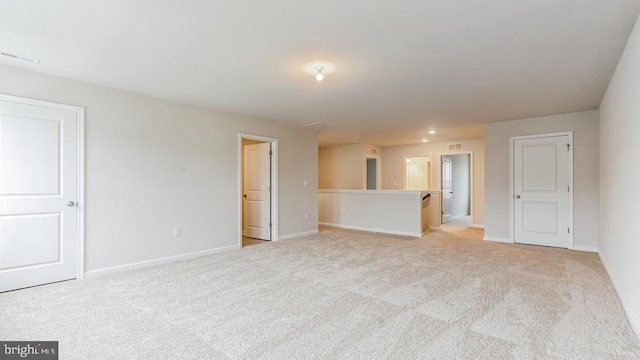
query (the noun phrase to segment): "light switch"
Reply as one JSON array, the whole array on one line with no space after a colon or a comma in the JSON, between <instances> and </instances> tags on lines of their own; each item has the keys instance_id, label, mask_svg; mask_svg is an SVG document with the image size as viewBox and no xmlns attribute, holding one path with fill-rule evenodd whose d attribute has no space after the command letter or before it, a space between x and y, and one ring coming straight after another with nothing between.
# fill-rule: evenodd
<instances>
[{"instance_id":1,"label":"light switch","mask_svg":"<svg viewBox=\"0 0 640 360\"><path fill-rule=\"evenodd\" d=\"M308 180L304 180L303 183L304 186L308 186L309 185L309 181Z\"/></svg>"}]
</instances>

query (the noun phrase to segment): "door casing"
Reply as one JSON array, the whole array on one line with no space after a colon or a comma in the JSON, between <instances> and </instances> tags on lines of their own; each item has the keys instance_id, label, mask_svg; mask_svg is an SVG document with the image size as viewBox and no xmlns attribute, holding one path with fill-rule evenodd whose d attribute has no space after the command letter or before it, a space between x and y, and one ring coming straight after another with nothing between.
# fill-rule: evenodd
<instances>
[{"instance_id":1,"label":"door casing","mask_svg":"<svg viewBox=\"0 0 640 360\"><path fill-rule=\"evenodd\" d=\"M474 220L474 160L473 151L457 151L455 152L443 152L439 154L440 161L439 162L439 166L432 166L432 169L437 169L438 173L436 177L438 184L437 184L439 189L442 189L442 167L443 157L448 156L463 154L469 154L469 173L470 177L469 182L470 189L469 193L470 201L469 200L470 211L471 227L477 227ZM441 210L443 205L443 200L441 195ZM441 216L441 222L442 220L442 214Z\"/></svg>"},{"instance_id":2,"label":"door casing","mask_svg":"<svg viewBox=\"0 0 640 360\"><path fill-rule=\"evenodd\" d=\"M278 201L279 197L278 186L278 139L256 135L242 133L238 133L238 190L237 194L238 204L238 248L242 248L242 229L243 221L242 200L243 190L242 186L243 170L243 149L242 140L245 139L258 141L267 143L271 143L272 158L271 163L271 184L272 188L271 195L271 217L272 221L271 234L271 241L278 241L279 234L278 229L279 220L278 213Z\"/></svg>"},{"instance_id":3,"label":"door casing","mask_svg":"<svg viewBox=\"0 0 640 360\"><path fill-rule=\"evenodd\" d=\"M366 155L364 163L363 180L363 189L367 190L368 171L367 160L372 159L376 161L376 190L382 189L382 184L381 157L374 155Z\"/></svg>"},{"instance_id":4,"label":"door casing","mask_svg":"<svg viewBox=\"0 0 640 360\"><path fill-rule=\"evenodd\" d=\"M571 230L569 234L570 236L570 249L574 247L574 201L574 172L573 168L574 164L573 153L574 153L573 134L572 130L567 132L561 132L531 135L510 137L509 163L510 187L509 199L510 209L510 219L509 223L510 233L510 242L515 244L515 206L514 202L515 198L515 180L514 173L515 169L514 164L515 158L514 154L515 146L515 141L520 140L542 138L564 136L568 136L568 141L570 146L570 150L568 155L569 159L569 182L570 186L569 193L569 216L568 223Z\"/></svg>"}]
</instances>

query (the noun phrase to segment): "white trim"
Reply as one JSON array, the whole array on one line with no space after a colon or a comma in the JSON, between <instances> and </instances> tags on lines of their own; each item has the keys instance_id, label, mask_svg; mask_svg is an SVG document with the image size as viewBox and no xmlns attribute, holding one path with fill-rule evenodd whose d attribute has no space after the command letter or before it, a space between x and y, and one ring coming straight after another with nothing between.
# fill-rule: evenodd
<instances>
[{"instance_id":1,"label":"white trim","mask_svg":"<svg viewBox=\"0 0 640 360\"><path fill-rule=\"evenodd\" d=\"M78 177L77 190L78 228L77 233L78 251L77 256L78 260L77 279L81 280L85 278L85 212L86 207L84 200L84 178L85 174L84 169L84 134L84 108L79 108L78 113L78 124L77 133L78 145L77 167Z\"/></svg>"},{"instance_id":2,"label":"white trim","mask_svg":"<svg viewBox=\"0 0 640 360\"><path fill-rule=\"evenodd\" d=\"M633 313L629 309L629 307L622 296L620 296L621 293L614 279L610 274L609 268L604 260L603 254L599 251L597 251L600 260L603 265L612 284L617 294L617 296L620 301L627 316L628 321L635 332L637 337L640 338L640 323L636 323L630 315Z\"/></svg>"},{"instance_id":3,"label":"white trim","mask_svg":"<svg viewBox=\"0 0 640 360\"><path fill-rule=\"evenodd\" d=\"M380 233L396 235L405 236L416 237L420 237L423 235L420 233L408 232L388 230L356 226L327 223L320 222L317 224L324 226L353 230L363 231L367 232Z\"/></svg>"},{"instance_id":4,"label":"white trim","mask_svg":"<svg viewBox=\"0 0 640 360\"><path fill-rule=\"evenodd\" d=\"M439 154L440 157L438 183L441 190L442 188L442 168L443 156L450 156L464 154L469 154L470 158L469 169L469 185L470 189L469 196L470 215L469 213L472 225L474 222L474 178L475 174L474 167L474 156L473 151L457 151L453 152L444 152ZM443 196L441 196L441 210L443 205ZM442 215L440 220L442 223Z\"/></svg>"},{"instance_id":5,"label":"white trim","mask_svg":"<svg viewBox=\"0 0 640 360\"><path fill-rule=\"evenodd\" d=\"M437 227L430 226L429 229L437 230L441 230L441 226L437 226Z\"/></svg>"},{"instance_id":6,"label":"white trim","mask_svg":"<svg viewBox=\"0 0 640 360\"><path fill-rule=\"evenodd\" d=\"M483 229L486 227L482 224L471 224L470 227L473 228L478 228Z\"/></svg>"},{"instance_id":7,"label":"white trim","mask_svg":"<svg viewBox=\"0 0 640 360\"><path fill-rule=\"evenodd\" d=\"M293 234L279 237L279 241L285 240L289 240L293 239L307 236L312 235L318 234L319 232L319 230L311 230L313 231L308 231L300 233Z\"/></svg>"},{"instance_id":8,"label":"white trim","mask_svg":"<svg viewBox=\"0 0 640 360\"><path fill-rule=\"evenodd\" d=\"M271 197L271 220L272 224L271 233L271 241L279 241L279 224L278 203L279 197L278 174L278 139L243 133L238 133L238 246L242 248L242 224L243 220L242 205L242 194L243 196L242 185L243 178L242 157L243 155L242 140L245 139L271 143L272 156L271 161L271 184L272 188Z\"/></svg>"},{"instance_id":9,"label":"white trim","mask_svg":"<svg viewBox=\"0 0 640 360\"><path fill-rule=\"evenodd\" d=\"M510 207L509 235L512 243L515 243L515 228L514 187L514 141L519 140L554 137L568 136L568 140L570 145L569 158L569 184L570 188L569 195L569 214L570 242L569 248L574 247L574 235L575 231L574 224L574 216L573 212L574 202L574 150L573 131L568 131L566 132L562 132L539 134L520 136L514 136L509 138L509 167L510 199L509 203Z\"/></svg>"},{"instance_id":10,"label":"white trim","mask_svg":"<svg viewBox=\"0 0 640 360\"><path fill-rule=\"evenodd\" d=\"M89 271L85 273L86 277L95 277L115 273L131 270L147 267L169 263L181 260L191 259L204 256L240 249L241 248L237 245L228 246L219 248L200 251L184 254L165 257L116 266Z\"/></svg>"},{"instance_id":11,"label":"white trim","mask_svg":"<svg viewBox=\"0 0 640 360\"><path fill-rule=\"evenodd\" d=\"M574 245L570 247L569 246L569 250L579 251L586 252L598 253L598 249L599 250L597 246L586 246L578 245Z\"/></svg>"},{"instance_id":12,"label":"white trim","mask_svg":"<svg viewBox=\"0 0 640 360\"><path fill-rule=\"evenodd\" d=\"M507 238L495 237L489 236L485 236L484 235L483 240L487 241L503 243L508 243L512 244L513 242L511 239Z\"/></svg>"},{"instance_id":13,"label":"white trim","mask_svg":"<svg viewBox=\"0 0 640 360\"><path fill-rule=\"evenodd\" d=\"M0 94L0 100L15 103L49 108L74 112L76 113L77 125L76 133L77 137L76 149L77 151L76 163L77 177L76 209L77 213L77 230L76 235L77 257L77 261L76 279L80 280L85 277L85 226L84 181L85 177L84 168L84 145L85 141L84 132L84 108L82 107L39 100L8 95Z\"/></svg>"}]
</instances>

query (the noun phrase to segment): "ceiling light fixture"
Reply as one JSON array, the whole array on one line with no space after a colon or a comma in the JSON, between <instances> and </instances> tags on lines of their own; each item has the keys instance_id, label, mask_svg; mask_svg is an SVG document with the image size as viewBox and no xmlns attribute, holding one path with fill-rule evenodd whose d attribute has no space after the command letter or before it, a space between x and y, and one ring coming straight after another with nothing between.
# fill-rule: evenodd
<instances>
[{"instance_id":1,"label":"ceiling light fixture","mask_svg":"<svg viewBox=\"0 0 640 360\"><path fill-rule=\"evenodd\" d=\"M324 76L322 73L322 72L325 68L322 66L318 66L314 67L314 69L316 72L316 73L315 77L317 81L322 81L324 77Z\"/></svg>"},{"instance_id":2,"label":"ceiling light fixture","mask_svg":"<svg viewBox=\"0 0 640 360\"><path fill-rule=\"evenodd\" d=\"M435 130L431 130L427 133L431 134L435 134L437 132Z\"/></svg>"},{"instance_id":3,"label":"ceiling light fixture","mask_svg":"<svg viewBox=\"0 0 640 360\"><path fill-rule=\"evenodd\" d=\"M408 164L411 163L411 159L410 158L406 158L405 162Z\"/></svg>"},{"instance_id":4,"label":"ceiling light fixture","mask_svg":"<svg viewBox=\"0 0 640 360\"><path fill-rule=\"evenodd\" d=\"M428 139L422 139L422 143L424 143L428 142Z\"/></svg>"}]
</instances>

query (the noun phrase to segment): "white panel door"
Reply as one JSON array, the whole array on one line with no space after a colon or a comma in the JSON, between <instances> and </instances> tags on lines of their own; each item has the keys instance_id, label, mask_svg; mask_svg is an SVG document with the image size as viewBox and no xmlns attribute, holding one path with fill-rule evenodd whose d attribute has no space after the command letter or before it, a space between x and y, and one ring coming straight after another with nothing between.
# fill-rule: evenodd
<instances>
[{"instance_id":1,"label":"white panel door","mask_svg":"<svg viewBox=\"0 0 640 360\"><path fill-rule=\"evenodd\" d=\"M76 206L78 190L77 146L78 112L22 103L1 98L0 103L0 292L64 280L76 278L78 269L77 238L78 215Z\"/></svg>"},{"instance_id":2,"label":"white panel door","mask_svg":"<svg viewBox=\"0 0 640 360\"><path fill-rule=\"evenodd\" d=\"M443 224L447 223L451 221L451 208L453 192L452 191L452 162L450 157L442 157L442 191L443 195L442 218L442 222Z\"/></svg>"},{"instance_id":3,"label":"white panel door","mask_svg":"<svg viewBox=\"0 0 640 360\"><path fill-rule=\"evenodd\" d=\"M514 234L516 243L550 246L567 248L571 246L570 227L570 164L569 160L570 142L567 135L539 138L514 140Z\"/></svg>"},{"instance_id":4,"label":"white panel door","mask_svg":"<svg viewBox=\"0 0 640 360\"><path fill-rule=\"evenodd\" d=\"M243 171L244 181L244 199L243 230L244 236L254 238L265 240L271 240L271 172L270 143L263 143L259 144L244 146L244 167Z\"/></svg>"}]
</instances>

